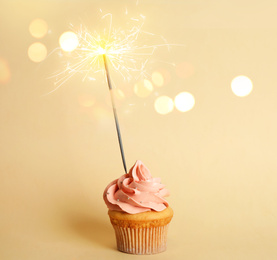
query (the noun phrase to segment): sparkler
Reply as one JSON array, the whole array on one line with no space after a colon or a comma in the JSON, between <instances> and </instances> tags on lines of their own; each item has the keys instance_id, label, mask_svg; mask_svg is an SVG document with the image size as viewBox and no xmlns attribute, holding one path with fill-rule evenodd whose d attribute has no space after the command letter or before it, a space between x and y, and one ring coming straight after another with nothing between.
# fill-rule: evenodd
<instances>
[{"instance_id":1,"label":"sparkler","mask_svg":"<svg viewBox=\"0 0 277 260\"><path fill-rule=\"evenodd\" d=\"M105 67L107 81L111 98L112 105L113 109L113 111L116 127L119 144L120 148L123 165L125 172L127 175L127 170L126 163L123 146L122 140L121 133L119 125L118 118L115 105L114 98L112 90L112 86L109 73L108 66L105 53L104 55L103 53L103 59Z\"/></svg>"},{"instance_id":2,"label":"sparkler","mask_svg":"<svg viewBox=\"0 0 277 260\"><path fill-rule=\"evenodd\" d=\"M145 17L141 14L139 18L132 18L131 20L137 24L128 30L117 29L117 30L112 27L112 14L106 14L101 18L110 17L110 23L108 31L106 28L101 36L97 31L91 32L85 27L81 26L80 31L77 33L79 44L75 51L71 53L76 63L68 63L65 70L57 75L55 75L61 78L56 82L56 88L50 92L48 94L56 90L76 73L84 73L83 80L90 77L90 73L95 73L100 72L105 73L109 89L117 133L121 154L124 169L127 174L126 163L119 124L114 100L112 83L109 71L108 65L122 76L125 80L129 80L134 77L137 79L145 75L145 67L149 58L154 52L157 47L162 46L170 46L165 41L163 37L160 37L164 40L163 44L154 45L138 44L138 38L143 35L157 36L155 35L141 30L144 22ZM104 64L104 71L103 68L103 62Z\"/></svg>"}]
</instances>

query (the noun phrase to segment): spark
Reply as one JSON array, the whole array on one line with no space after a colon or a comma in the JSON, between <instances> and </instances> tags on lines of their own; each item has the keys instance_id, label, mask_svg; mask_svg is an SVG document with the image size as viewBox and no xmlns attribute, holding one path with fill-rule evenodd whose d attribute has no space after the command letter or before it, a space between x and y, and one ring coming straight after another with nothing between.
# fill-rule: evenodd
<instances>
[{"instance_id":1,"label":"spark","mask_svg":"<svg viewBox=\"0 0 277 260\"><path fill-rule=\"evenodd\" d=\"M86 78L90 79L93 78L91 75L99 72L104 73L103 55L105 55L110 68L122 76L124 80L130 81L133 78L138 79L145 76L146 66L150 58L158 47L163 46L167 46L169 49L169 45L162 36L158 36L159 43L161 39L163 43L147 45L144 41L145 39L149 42L149 37L157 38L157 35L147 32L142 29L146 17L141 14L136 18L131 18L129 24L133 25L130 29L114 28L112 23L113 21L112 14L108 13L102 16L102 20L109 18L109 26L100 33L97 31L90 31L85 25L81 25L78 31L75 31L79 42L78 46L74 51L70 52L70 60L61 72L57 73L53 76L57 79L55 83L56 88L47 94L47 95L55 91L77 73L83 73L83 82Z\"/></svg>"},{"instance_id":2,"label":"spark","mask_svg":"<svg viewBox=\"0 0 277 260\"><path fill-rule=\"evenodd\" d=\"M77 51L80 62L75 64L73 67L78 68L78 70L85 70L89 72L98 72L103 70L102 55L105 54L111 68L122 75L124 79L128 80L132 78L134 72L140 72L144 70L149 58L154 52L157 47L156 45L145 46L147 45L139 46L138 41L140 34L143 34L142 29L143 23L133 27L129 30L117 29L112 28L112 24L111 22L108 32L102 34L102 36L97 32L91 32L86 28L82 28L78 35L80 40L80 47L75 51Z\"/></svg>"}]
</instances>

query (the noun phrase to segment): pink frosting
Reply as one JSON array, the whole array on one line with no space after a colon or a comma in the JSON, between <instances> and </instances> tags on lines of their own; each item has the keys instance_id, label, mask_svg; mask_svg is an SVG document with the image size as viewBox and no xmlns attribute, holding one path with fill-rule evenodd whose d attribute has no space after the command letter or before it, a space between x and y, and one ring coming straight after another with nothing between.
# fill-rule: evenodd
<instances>
[{"instance_id":1,"label":"pink frosting","mask_svg":"<svg viewBox=\"0 0 277 260\"><path fill-rule=\"evenodd\" d=\"M168 203L163 197L169 196L169 191L165 189L165 185L161 184L161 178L152 178L150 172L147 168L142 162L138 160L135 164L130 170L128 174L124 174L119 178L110 183L106 188L103 195L104 200L108 208L111 210L121 211L133 214L154 210L155 211L161 211L168 207Z\"/></svg>"}]
</instances>

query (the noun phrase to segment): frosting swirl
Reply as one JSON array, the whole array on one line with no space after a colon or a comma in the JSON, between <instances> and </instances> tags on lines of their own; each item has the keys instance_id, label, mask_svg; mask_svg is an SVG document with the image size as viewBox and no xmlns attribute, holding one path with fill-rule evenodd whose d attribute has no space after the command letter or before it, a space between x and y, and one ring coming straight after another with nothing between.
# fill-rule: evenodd
<instances>
[{"instance_id":1,"label":"frosting swirl","mask_svg":"<svg viewBox=\"0 0 277 260\"><path fill-rule=\"evenodd\" d=\"M163 197L169 196L169 191L165 189L165 185L161 184L161 178L152 178L150 171L147 168L142 162L138 160L135 164L130 170L128 174L124 174L119 178L110 183L106 188L103 195L104 200L107 206L111 210L122 211L130 214L134 214L153 210L156 211L161 211L168 207L168 203Z\"/></svg>"}]
</instances>

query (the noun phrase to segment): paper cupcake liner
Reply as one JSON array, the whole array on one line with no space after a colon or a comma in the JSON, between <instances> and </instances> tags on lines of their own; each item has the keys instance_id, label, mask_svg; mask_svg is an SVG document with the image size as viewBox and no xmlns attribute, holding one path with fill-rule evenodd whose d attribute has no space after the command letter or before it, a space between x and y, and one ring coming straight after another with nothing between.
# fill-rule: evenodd
<instances>
[{"instance_id":1,"label":"paper cupcake liner","mask_svg":"<svg viewBox=\"0 0 277 260\"><path fill-rule=\"evenodd\" d=\"M142 228L136 228L124 227L113 225L115 231L118 250L124 252L132 254L153 254L162 252L166 250L167 240L167 233L169 224L162 226Z\"/></svg>"}]
</instances>

